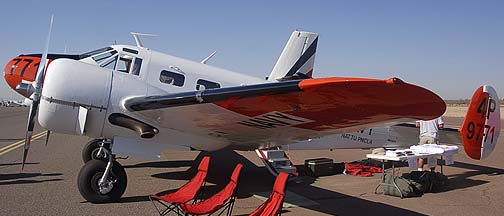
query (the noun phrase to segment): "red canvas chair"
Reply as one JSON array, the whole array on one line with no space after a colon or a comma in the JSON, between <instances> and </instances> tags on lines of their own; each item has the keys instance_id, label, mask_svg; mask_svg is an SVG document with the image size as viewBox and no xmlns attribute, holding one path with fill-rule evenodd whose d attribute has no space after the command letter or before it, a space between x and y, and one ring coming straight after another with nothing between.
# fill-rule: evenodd
<instances>
[{"instance_id":1,"label":"red canvas chair","mask_svg":"<svg viewBox=\"0 0 504 216\"><path fill-rule=\"evenodd\" d=\"M284 172L281 172L277 177L275 182L274 184L273 191L268 200L258 207L255 211L250 214L250 216L264 216L281 215L281 212L285 195L285 188L287 180L289 176L290 175Z\"/></svg>"},{"instance_id":2,"label":"red canvas chair","mask_svg":"<svg viewBox=\"0 0 504 216\"><path fill-rule=\"evenodd\" d=\"M180 204L185 203L195 198L197 194L207 181L205 181L207 174L210 161L210 157L205 155L202 159L198 167L198 171L194 177L188 182L176 191L175 192L159 196L154 195L150 195L149 197L156 209L160 215L165 215L172 211L176 212L178 214L180 210L179 207ZM164 209L159 208L155 203L159 203L165 207Z\"/></svg>"},{"instance_id":3,"label":"red canvas chair","mask_svg":"<svg viewBox=\"0 0 504 216\"><path fill-rule=\"evenodd\" d=\"M180 204L180 208L184 213L186 215L198 215L211 214L216 212L220 209L222 209L218 215L220 215L227 210L227 215L231 215L234 204L236 197L236 190L238 183L240 173L243 166L242 164L237 164L232 174L229 182L224 189L219 192L208 199L202 201L198 203L192 204L188 204L186 203Z\"/></svg>"}]
</instances>

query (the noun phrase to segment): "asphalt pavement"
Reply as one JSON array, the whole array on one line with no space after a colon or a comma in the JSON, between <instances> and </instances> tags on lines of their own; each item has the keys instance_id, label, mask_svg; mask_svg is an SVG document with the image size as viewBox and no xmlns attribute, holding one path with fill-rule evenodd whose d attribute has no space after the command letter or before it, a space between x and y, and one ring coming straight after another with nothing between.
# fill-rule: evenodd
<instances>
[{"instance_id":1,"label":"asphalt pavement","mask_svg":"<svg viewBox=\"0 0 504 216\"><path fill-rule=\"evenodd\" d=\"M118 161L124 166L128 176L128 188L120 201L114 203L100 204L87 203L80 195L77 188L77 175L82 166L81 150L89 138L60 134L51 134L48 146L44 145L45 137L41 134L37 140L33 141L25 169L21 172L22 147L12 146L15 142L23 142L28 108L0 107L0 176L0 215L155 215L156 211L148 199L149 194L171 191L183 185L191 176L195 162L202 154L196 151L164 151L160 161L148 161L132 157ZM504 140L500 139L493 154L486 161L477 161L470 159L461 151L455 158L456 163L452 166L444 166L444 172L451 180L447 191L439 193L429 193L417 198L402 199L373 193L374 189L380 180L380 176L366 177L349 176L341 174L316 178L303 176L291 180L288 184L286 202L290 208L284 208L283 215L484 215L504 215L504 173L503 166ZM213 153L208 179L208 193L210 194L220 189L227 183L230 174L236 163L244 163L244 168L238 188L238 195L233 214L246 214L252 211L263 202L260 197L268 196L272 188L274 180L253 152L222 150ZM333 158L337 162L347 162L364 159L369 150L358 150L310 151L290 151L289 155L296 165L302 165L305 159L323 157ZM462 118L446 118L447 124L453 126L460 125ZM37 125L34 134L42 133L43 129ZM408 172L408 168L402 168L400 172Z\"/></svg>"}]
</instances>

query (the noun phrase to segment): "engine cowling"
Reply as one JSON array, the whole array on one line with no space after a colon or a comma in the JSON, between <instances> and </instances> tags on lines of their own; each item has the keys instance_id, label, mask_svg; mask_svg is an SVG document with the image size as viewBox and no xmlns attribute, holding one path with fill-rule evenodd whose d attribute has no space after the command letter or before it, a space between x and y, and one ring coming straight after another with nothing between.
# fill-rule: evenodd
<instances>
[{"instance_id":1,"label":"engine cowling","mask_svg":"<svg viewBox=\"0 0 504 216\"><path fill-rule=\"evenodd\" d=\"M103 125L108 107L110 97L112 77L112 71L107 69L70 59L57 59L52 62L47 70L41 98L40 107L38 118L40 125L49 130L60 133L86 135L92 137L100 137L102 132Z\"/></svg>"}]
</instances>

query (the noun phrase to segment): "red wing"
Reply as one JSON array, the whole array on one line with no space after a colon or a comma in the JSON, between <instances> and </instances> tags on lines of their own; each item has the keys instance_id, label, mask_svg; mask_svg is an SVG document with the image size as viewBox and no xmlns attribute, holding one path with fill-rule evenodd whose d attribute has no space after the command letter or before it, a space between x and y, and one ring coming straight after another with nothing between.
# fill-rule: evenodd
<instances>
[{"instance_id":1,"label":"red wing","mask_svg":"<svg viewBox=\"0 0 504 216\"><path fill-rule=\"evenodd\" d=\"M386 123L398 123L404 120L421 119L428 120L442 115L446 108L443 100L437 95L426 89L403 82L395 78L384 80L349 78L321 78L271 83L180 93L162 96L157 96L128 99L124 104L128 110L141 116L159 127L173 129L188 133L225 138L233 143L262 143L266 142L283 143L331 134L354 130L358 130Z\"/></svg>"},{"instance_id":2,"label":"red wing","mask_svg":"<svg viewBox=\"0 0 504 216\"><path fill-rule=\"evenodd\" d=\"M442 115L445 111L446 107L444 102L440 97L426 89L406 83L394 78L387 80L383 80L348 78L323 78L302 80L299 84L301 91L287 94L280 94L240 99L232 98L226 101L214 102L219 106L250 117L257 116L274 111L276 111L312 120L313 122L300 125L296 127L315 130L336 129L354 126L362 124L367 124L401 118L419 119L428 120Z\"/></svg>"}]
</instances>

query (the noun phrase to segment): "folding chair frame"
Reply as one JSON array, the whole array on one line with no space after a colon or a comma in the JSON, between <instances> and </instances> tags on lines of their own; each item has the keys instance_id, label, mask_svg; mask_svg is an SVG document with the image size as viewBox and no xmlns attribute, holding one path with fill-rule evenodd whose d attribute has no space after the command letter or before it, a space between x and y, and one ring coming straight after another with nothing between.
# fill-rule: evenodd
<instances>
[{"instance_id":1,"label":"folding chair frame","mask_svg":"<svg viewBox=\"0 0 504 216\"><path fill-rule=\"evenodd\" d=\"M237 193L240 181L241 181L241 176L242 172L240 172L240 173L238 176L238 180L236 183L236 187L231 197L228 202L221 207L221 208L216 211L209 214L208 215L208 216L213 215L218 212L220 212L216 215L218 216L222 215L227 210L226 216L231 216L235 201L236 201ZM178 215L185 216L189 216L192 214L188 213L183 213L185 214L180 214ZM180 211L182 211L181 208Z\"/></svg>"},{"instance_id":2,"label":"folding chair frame","mask_svg":"<svg viewBox=\"0 0 504 216\"><path fill-rule=\"evenodd\" d=\"M272 204L272 199L275 198L275 195L278 194L282 195L280 200L278 201L280 202L275 202L274 209L278 208L275 215L281 215L283 209L283 205L285 198L286 186L289 176L289 174L282 172L277 177L274 184L272 193L271 194L268 199L259 206L252 212L248 215L262 215L265 213L268 215L272 215L271 212L265 212L265 208L269 205ZM283 194L278 189L279 186L283 187L282 188ZM282 177L282 179L279 178Z\"/></svg>"},{"instance_id":3,"label":"folding chair frame","mask_svg":"<svg viewBox=\"0 0 504 216\"><path fill-rule=\"evenodd\" d=\"M151 195L148 195L149 198L158 212L160 216L163 216L173 211L178 215L184 216L184 212L180 209L179 204L180 203L171 203L167 204L168 202L161 200L157 199L153 199ZM192 203L196 203L198 199L198 197L202 196L204 193L204 188L206 185L206 180L205 180L193 199ZM163 210L162 210L154 203L157 202L165 207L167 208Z\"/></svg>"}]
</instances>

